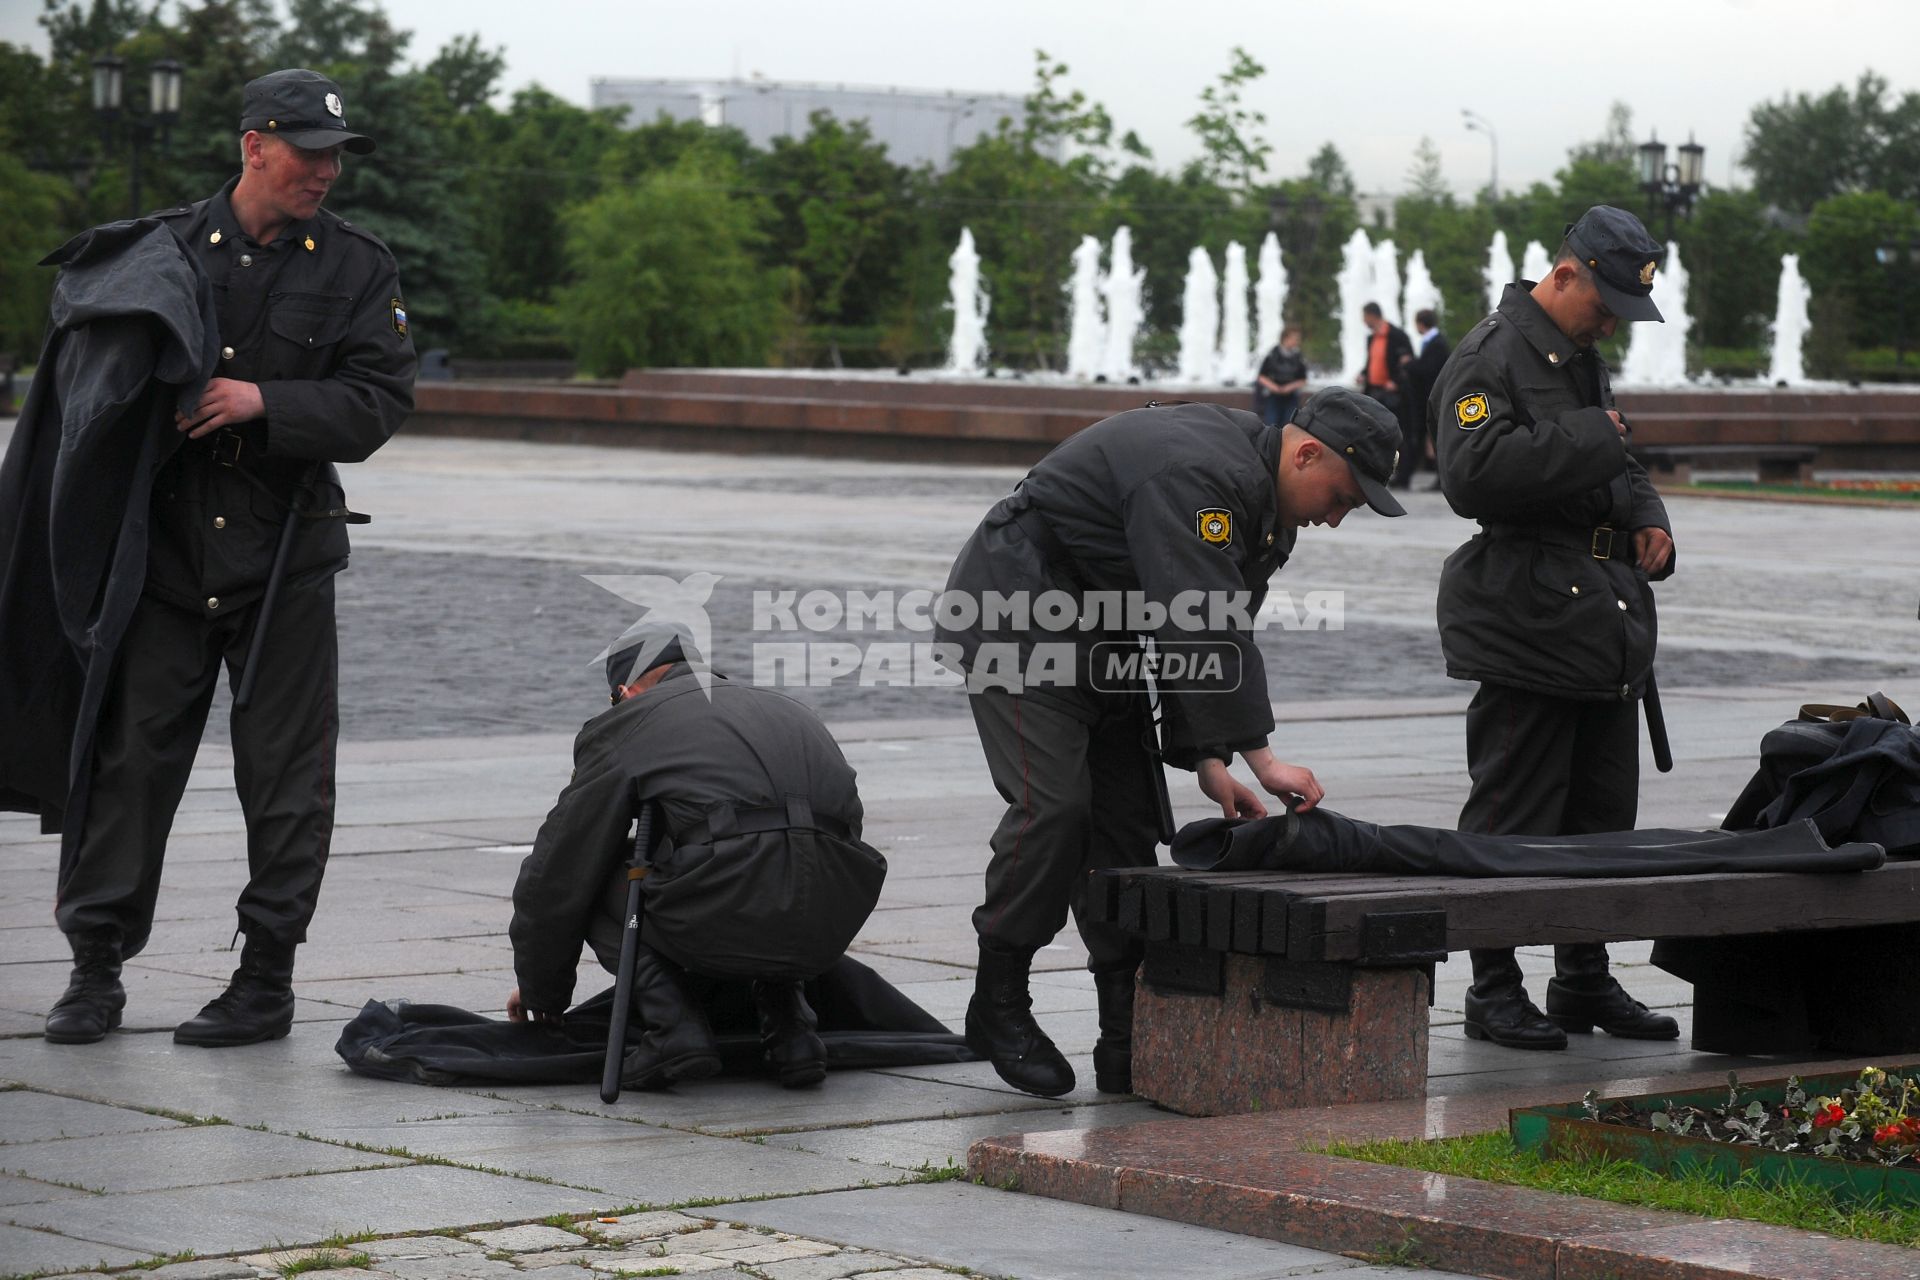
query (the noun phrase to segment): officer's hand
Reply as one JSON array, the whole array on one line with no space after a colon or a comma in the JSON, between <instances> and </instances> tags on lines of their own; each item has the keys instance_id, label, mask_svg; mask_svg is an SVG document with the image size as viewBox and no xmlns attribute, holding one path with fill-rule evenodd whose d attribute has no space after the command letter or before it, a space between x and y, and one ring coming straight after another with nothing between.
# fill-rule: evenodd
<instances>
[{"instance_id":1,"label":"officer's hand","mask_svg":"<svg viewBox=\"0 0 1920 1280\"><path fill-rule=\"evenodd\" d=\"M191 414L176 414L176 428L194 439L201 438L224 426L256 420L265 416L264 400L256 383L224 378L214 378L209 381Z\"/></svg>"},{"instance_id":2,"label":"officer's hand","mask_svg":"<svg viewBox=\"0 0 1920 1280\"><path fill-rule=\"evenodd\" d=\"M1615 427L1617 434L1623 439L1627 436L1628 428L1620 413L1615 410L1610 409L1605 411Z\"/></svg>"},{"instance_id":3,"label":"officer's hand","mask_svg":"<svg viewBox=\"0 0 1920 1280\"><path fill-rule=\"evenodd\" d=\"M1276 760L1269 748L1262 747L1242 754L1264 788L1270 793L1283 799L1292 796L1298 797L1301 802L1295 806L1296 811L1305 811L1314 807L1325 793L1310 769Z\"/></svg>"},{"instance_id":4,"label":"officer's hand","mask_svg":"<svg viewBox=\"0 0 1920 1280\"><path fill-rule=\"evenodd\" d=\"M1638 566L1649 575L1658 574L1668 565L1675 546L1666 530L1651 526L1634 530L1632 539Z\"/></svg>"},{"instance_id":5,"label":"officer's hand","mask_svg":"<svg viewBox=\"0 0 1920 1280\"><path fill-rule=\"evenodd\" d=\"M1266 816L1266 809L1258 796L1232 776L1225 761L1211 758L1201 762L1196 771L1201 791L1221 807L1222 816L1230 818L1260 818Z\"/></svg>"},{"instance_id":6,"label":"officer's hand","mask_svg":"<svg viewBox=\"0 0 1920 1280\"><path fill-rule=\"evenodd\" d=\"M530 1009L523 1004L519 987L515 987L509 994L506 1004L506 1011L509 1021L516 1022L532 1021L545 1024L560 1025L564 1020L564 1014Z\"/></svg>"}]
</instances>

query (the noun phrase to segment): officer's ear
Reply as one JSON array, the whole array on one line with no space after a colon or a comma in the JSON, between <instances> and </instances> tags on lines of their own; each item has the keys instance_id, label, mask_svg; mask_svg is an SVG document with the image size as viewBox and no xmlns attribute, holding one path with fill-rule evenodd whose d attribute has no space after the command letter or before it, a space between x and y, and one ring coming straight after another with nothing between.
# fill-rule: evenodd
<instances>
[{"instance_id":1,"label":"officer's ear","mask_svg":"<svg viewBox=\"0 0 1920 1280\"><path fill-rule=\"evenodd\" d=\"M1551 275L1555 290L1563 292L1574 286L1580 279L1581 271L1578 265L1571 261L1561 260L1553 264Z\"/></svg>"}]
</instances>

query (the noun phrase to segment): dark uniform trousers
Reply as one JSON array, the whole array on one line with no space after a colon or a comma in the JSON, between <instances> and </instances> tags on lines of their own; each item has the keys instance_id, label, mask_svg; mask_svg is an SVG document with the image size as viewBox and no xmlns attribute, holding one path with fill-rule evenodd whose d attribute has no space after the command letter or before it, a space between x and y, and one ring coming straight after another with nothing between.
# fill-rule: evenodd
<instances>
[{"instance_id":1,"label":"dark uniform trousers","mask_svg":"<svg viewBox=\"0 0 1920 1280\"><path fill-rule=\"evenodd\" d=\"M258 602L212 618L147 594L140 600L123 644L98 723L87 825L59 890L56 920L68 935L108 925L120 929L126 957L140 952L150 933L168 834L187 784L221 666L236 686L251 642ZM333 581L330 575L300 587L290 582L277 599L252 702L230 718L236 789L246 818L250 878L237 906L243 928L289 946L303 941L314 911L332 835L335 781L337 649Z\"/></svg>"},{"instance_id":2,"label":"dark uniform trousers","mask_svg":"<svg viewBox=\"0 0 1920 1280\"><path fill-rule=\"evenodd\" d=\"M1457 826L1463 832L1549 836L1632 830L1636 822L1639 768L1638 701L1566 699L1490 683L1481 683L1470 704L1465 721L1471 789ZM1556 974L1576 989L1596 987L1609 969L1603 943L1580 943L1555 946ZM1470 952L1477 995L1520 986L1522 977L1513 949L1477 949Z\"/></svg>"},{"instance_id":3,"label":"dark uniform trousers","mask_svg":"<svg viewBox=\"0 0 1920 1280\"><path fill-rule=\"evenodd\" d=\"M1116 698L1102 700L1113 708L1091 725L1041 698L988 690L968 697L995 787L1008 807L992 836L984 902L975 910L972 920L983 945L1028 954L1049 943L1065 925L1069 905L1088 951L1091 971L1132 970L1141 961L1142 945L1112 925L1088 920L1084 908L1091 870L1155 865L1158 821L1145 739L1148 730L1142 703Z\"/></svg>"}]
</instances>

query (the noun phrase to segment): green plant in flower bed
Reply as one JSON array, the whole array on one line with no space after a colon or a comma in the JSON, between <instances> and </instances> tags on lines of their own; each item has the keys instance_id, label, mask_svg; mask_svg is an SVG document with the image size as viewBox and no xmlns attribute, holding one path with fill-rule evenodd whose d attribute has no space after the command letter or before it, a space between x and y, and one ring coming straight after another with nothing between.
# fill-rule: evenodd
<instances>
[{"instance_id":1,"label":"green plant in flower bed","mask_svg":"<svg viewBox=\"0 0 1920 1280\"><path fill-rule=\"evenodd\" d=\"M1870 1065L1862 1070L1856 1083L1834 1095L1810 1095L1797 1077L1789 1077L1779 1103L1764 1102L1742 1088L1735 1073L1729 1073L1727 1100L1719 1106L1673 1105L1651 1106L1628 1099L1602 1103L1591 1090L1581 1104L1592 1121L1687 1137L1894 1166L1920 1164L1920 1077L1894 1075Z\"/></svg>"}]
</instances>

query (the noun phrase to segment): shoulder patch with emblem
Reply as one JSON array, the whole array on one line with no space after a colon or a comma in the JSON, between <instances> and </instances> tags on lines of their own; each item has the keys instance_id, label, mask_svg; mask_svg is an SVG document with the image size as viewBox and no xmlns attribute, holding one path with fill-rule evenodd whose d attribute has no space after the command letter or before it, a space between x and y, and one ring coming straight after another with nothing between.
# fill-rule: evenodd
<instances>
[{"instance_id":1,"label":"shoulder patch with emblem","mask_svg":"<svg viewBox=\"0 0 1920 1280\"><path fill-rule=\"evenodd\" d=\"M1230 511L1222 508L1205 508L1196 512L1196 530L1201 539L1210 545L1223 546L1230 545L1232 534L1232 516Z\"/></svg>"},{"instance_id":2,"label":"shoulder patch with emblem","mask_svg":"<svg viewBox=\"0 0 1920 1280\"><path fill-rule=\"evenodd\" d=\"M407 336L408 329L407 314L402 300L395 296L390 303L390 310L393 329L401 337Z\"/></svg>"},{"instance_id":3,"label":"shoulder patch with emblem","mask_svg":"<svg viewBox=\"0 0 1920 1280\"><path fill-rule=\"evenodd\" d=\"M1458 427L1463 430L1474 430L1484 424L1490 412L1486 393L1473 393L1462 397L1456 401L1456 417Z\"/></svg>"}]
</instances>

